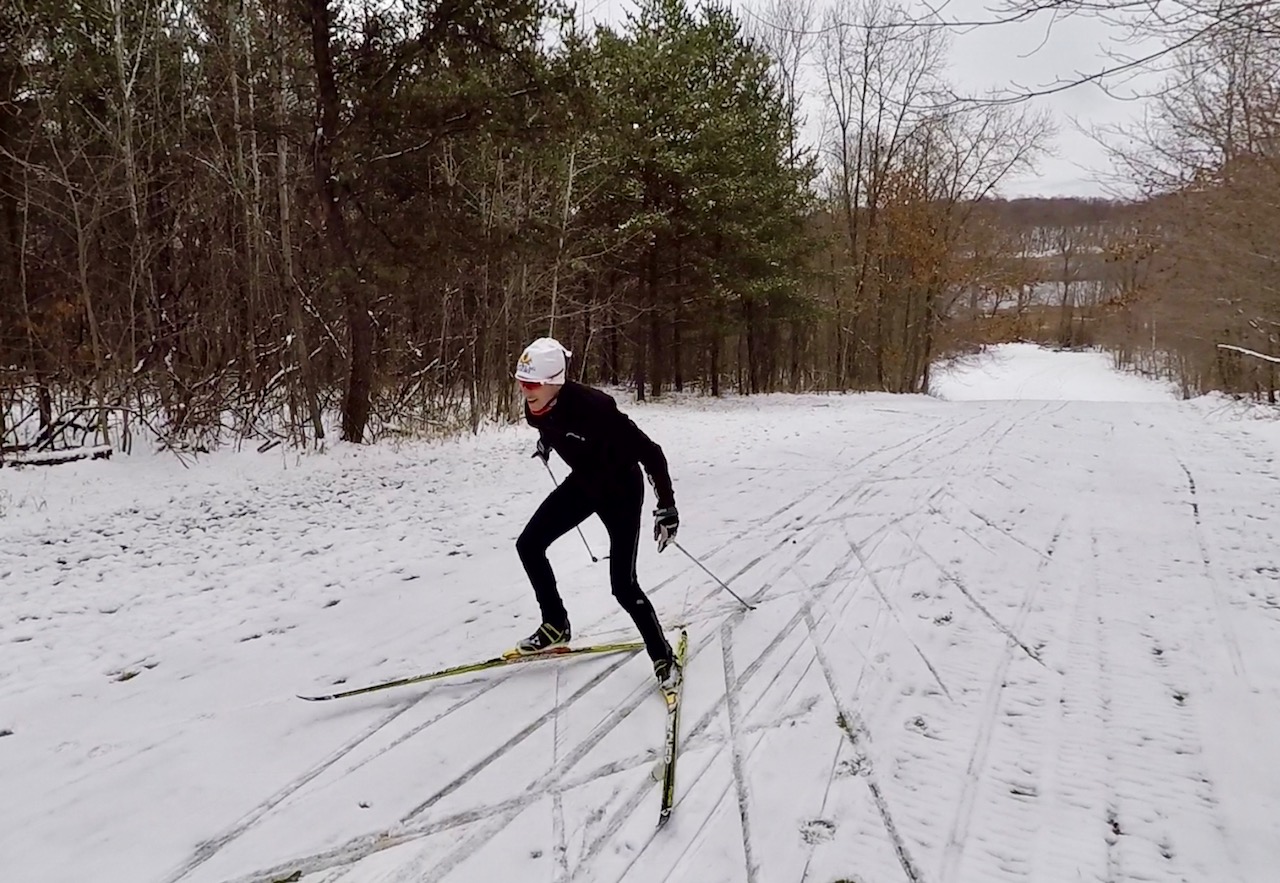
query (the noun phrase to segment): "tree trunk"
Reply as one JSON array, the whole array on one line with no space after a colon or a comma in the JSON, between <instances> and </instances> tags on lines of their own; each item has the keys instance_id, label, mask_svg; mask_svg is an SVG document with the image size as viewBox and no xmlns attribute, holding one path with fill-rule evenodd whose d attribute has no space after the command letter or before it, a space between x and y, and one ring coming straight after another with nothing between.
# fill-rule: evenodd
<instances>
[{"instance_id":1,"label":"tree trunk","mask_svg":"<svg viewBox=\"0 0 1280 883\"><path fill-rule=\"evenodd\" d=\"M760 392L760 363L762 356L760 349L759 333L756 304L753 298L749 296L743 298L743 307L745 330L746 370L746 387L751 394L756 394Z\"/></svg>"},{"instance_id":2,"label":"tree trunk","mask_svg":"<svg viewBox=\"0 0 1280 883\"><path fill-rule=\"evenodd\" d=\"M89 328L94 364L94 378L93 385L98 402L97 419L97 428L100 444L110 444L105 383L106 379L105 352L96 311L93 303L89 275L90 257L89 252L93 231L82 222L77 195L72 195L77 239L77 267L81 300Z\"/></svg>"},{"instance_id":3,"label":"tree trunk","mask_svg":"<svg viewBox=\"0 0 1280 883\"><path fill-rule=\"evenodd\" d=\"M661 341L661 317L659 308L658 273L658 245L656 241L648 251L646 274L649 343L648 348L648 360L651 374L649 379L651 392L654 397L661 396L664 378L664 368Z\"/></svg>"},{"instance_id":4,"label":"tree trunk","mask_svg":"<svg viewBox=\"0 0 1280 883\"><path fill-rule=\"evenodd\" d=\"M275 92L276 142L280 240L280 284L288 302L295 360L299 370L303 408L310 420L316 443L324 442L325 432L311 362L301 293L295 274L293 259L291 201L291 180L289 176L288 145L285 104L286 55L284 45L284 22L281 16L273 20L275 49L277 53Z\"/></svg>"},{"instance_id":5,"label":"tree trunk","mask_svg":"<svg viewBox=\"0 0 1280 883\"><path fill-rule=\"evenodd\" d=\"M611 322L608 334L609 339L608 352L607 376L611 385L615 386L619 385L620 369L620 351L619 316L615 306L611 311ZM610 290L610 297L614 293Z\"/></svg>"},{"instance_id":6,"label":"tree trunk","mask_svg":"<svg viewBox=\"0 0 1280 883\"><path fill-rule=\"evenodd\" d=\"M141 280L151 278L147 267L150 250L147 238L150 232L142 224L141 198L137 158L133 138L137 108L134 93L137 69L125 51L125 15L121 0L111 2L114 41L113 45L118 89L120 141L117 146L124 163L131 229L129 239L130 262L128 288L128 346L125 356L127 365L131 368L137 364L137 309ZM130 418L128 409L121 412L120 443L122 451L128 453L131 448ZM145 35L139 35L139 55L146 40ZM127 399L127 389L120 398ZM131 383L132 373L125 382Z\"/></svg>"},{"instance_id":7,"label":"tree trunk","mask_svg":"<svg viewBox=\"0 0 1280 883\"><path fill-rule=\"evenodd\" d=\"M792 393L800 392L801 384L800 380L801 372L800 349L800 342L802 331L801 323L793 319L790 324L789 342L790 346L789 387Z\"/></svg>"},{"instance_id":8,"label":"tree trunk","mask_svg":"<svg viewBox=\"0 0 1280 883\"><path fill-rule=\"evenodd\" d=\"M664 365L662 359L660 315L656 309L652 309L649 313L648 322L649 346L649 361L651 366L650 383L651 396L658 397L662 394L664 379Z\"/></svg>"},{"instance_id":9,"label":"tree trunk","mask_svg":"<svg viewBox=\"0 0 1280 883\"><path fill-rule=\"evenodd\" d=\"M682 355L681 325L683 317L682 307L684 298L683 279L683 237L679 237L676 243L676 257L674 315L672 326L672 355L671 360L673 372L673 385L676 392L683 392L684 382Z\"/></svg>"},{"instance_id":10,"label":"tree trunk","mask_svg":"<svg viewBox=\"0 0 1280 883\"><path fill-rule=\"evenodd\" d=\"M673 381L674 388L677 393L684 391L684 384L681 329L681 314L679 302L677 303L675 320L672 329L672 360L674 372Z\"/></svg>"},{"instance_id":11,"label":"tree trunk","mask_svg":"<svg viewBox=\"0 0 1280 883\"><path fill-rule=\"evenodd\" d=\"M0 67L0 283L4 293L0 295L0 309L7 315L17 315L19 309L17 301L21 298L25 309L26 294L22 287L21 271L23 242L20 234L18 189L19 165L9 157L18 125L18 109L16 101L20 84L20 67L15 63ZM5 345L11 345L15 354L20 347L18 329L10 324L0 335L0 353ZM8 296L14 298L14 305L8 308L4 302ZM26 337L29 343L31 334L28 316ZM6 54L0 57L0 62L10 62ZM0 439L3 439L3 427L0 425ZM0 421L5 409L0 406ZM29 370L34 370L35 365L28 365Z\"/></svg>"},{"instance_id":12,"label":"tree trunk","mask_svg":"<svg viewBox=\"0 0 1280 883\"><path fill-rule=\"evenodd\" d=\"M711 383L711 395L718 398L721 394L720 380L721 376L721 349L722 333L718 327L713 327L710 334L709 359L709 371Z\"/></svg>"},{"instance_id":13,"label":"tree trunk","mask_svg":"<svg viewBox=\"0 0 1280 883\"><path fill-rule=\"evenodd\" d=\"M1071 261L1073 248L1071 243L1064 242L1061 249L1062 261L1062 290L1060 324L1058 337L1060 345L1064 347L1072 347L1072 334L1074 303L1072 293L1072 272Z\"/></svg>"},{"instance_id":14,"label":"tree trunk","mask_svg":"<svg viewBox=\"0 0 1280 883\"><path fill-rule=\"evenodd\" d=\"M339 100L333 64L331 41L331 11L328 0L308 0L304 11L311 35L314 73L316 78L316 114L319 124L315 131L313 169L317 196L322 203L325 243L329 259L329 268L343 303L349 337L349 376L342 407L342 440L361 443L369 418L372 387L374 332L366 280L361 277L345 224L342 193L336 182L333 166L334 141L339 129Z\"/></svg>"},{"instance_id":15,"label":"tree trunk","mask_svg":"<svg viewBox=\"0 0 1280 883\"><path fill-rule=\"evenodd\" d=\"M557 242L557 248L553 270L549 327L548 334L554 338L558 295L559 281L565 246L566 234L572 207L572 197L576 167L576 148L570 148L569 163L559 232Z\"/></svg>"},{"instance_id":16,"label":"tree trunk","mask_svg":"<svg viewBox=\"0 0 1280 883\"><path fill-rule=\"evenodd\" d=\"M644 402L646 395L645 390L646 378L647 348L645 344L646 336L642 323L642 316L638 315L633 324L633 338L635 342L635 352L633 358L634 384L637 402Z\"/></svg>"}]
</instances>

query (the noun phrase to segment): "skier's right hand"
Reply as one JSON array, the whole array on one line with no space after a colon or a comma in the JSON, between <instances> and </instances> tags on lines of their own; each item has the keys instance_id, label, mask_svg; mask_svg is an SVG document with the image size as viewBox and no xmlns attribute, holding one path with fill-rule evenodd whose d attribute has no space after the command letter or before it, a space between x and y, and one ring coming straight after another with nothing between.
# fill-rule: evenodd
<instances>
[{"instance_id":1,"label":"skier's right hand","mask_svg":"<svg viewBox=\"0 0 1280 883\"><path fill-rule=\"evenodd\" d=\"M530 456L541 459L544 465L549 465L549 456L551 451L544 439L539 438L535 452Z\"/></svg>"},{"instance_id":2,"label":"skier's right hand","mask_svg":"<svg viewBox=\"0 0 1280 883\"><path fill-rule=\"evenodd\" d=\"M679 517L677 508L673 505L668 507L660 507L654 511L654 537L658 547L658 552L662 552L675 538L679 525Z\"/></svg>"}]
</instances>

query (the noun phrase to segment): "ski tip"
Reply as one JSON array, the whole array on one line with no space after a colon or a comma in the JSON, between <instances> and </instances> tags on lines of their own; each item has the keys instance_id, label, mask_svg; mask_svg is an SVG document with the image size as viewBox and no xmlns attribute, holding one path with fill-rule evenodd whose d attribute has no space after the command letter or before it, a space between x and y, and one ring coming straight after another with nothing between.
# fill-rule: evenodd
<instances>
[{"instance_id":1,"label":"ski tip","mask_svg":"<svg viewBox=\"0 0 1280 883\"><path fill-rule=\"evenodd\" d=\"M311 696L299 694L296 694L299 699L312 702L324 701L333 698L332 696Z\"/></svg>"}]
</instances>

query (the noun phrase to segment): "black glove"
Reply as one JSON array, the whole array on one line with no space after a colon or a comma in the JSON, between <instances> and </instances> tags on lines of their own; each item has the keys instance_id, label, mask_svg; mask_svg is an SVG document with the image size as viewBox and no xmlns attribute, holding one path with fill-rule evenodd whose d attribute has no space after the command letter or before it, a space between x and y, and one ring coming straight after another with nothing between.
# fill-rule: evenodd
<instances>
[{"instance_id":1,"label":"black glove","mask_svg":"<svg viewBox=\"0 0 1280 883\"><path fill-rule=\"evenodd\" d=\"M535 451L532 455L533 458L538 458L542 460L544 464L549 464L549 457L551 450L543 438L539 438Z\"/></svg>"},{"instance_id":2,"label":"black glove","mask_svg":"<svg viewBox=\"0 0 1280 883\"><path fill-rule=\"evenodd\" d=\"M676 507L673 505L668 507L660 507L654 511L655 520L654 525L654 538L658 545L658 551L662 552L675 537L679 526L679 515Z\"/></svg>"}]
</instances>

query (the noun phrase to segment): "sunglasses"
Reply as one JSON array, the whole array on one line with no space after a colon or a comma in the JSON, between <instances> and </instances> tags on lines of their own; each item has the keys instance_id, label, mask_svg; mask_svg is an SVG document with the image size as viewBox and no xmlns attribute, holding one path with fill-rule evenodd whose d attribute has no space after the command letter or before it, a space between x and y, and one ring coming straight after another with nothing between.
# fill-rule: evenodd
<instances>
[{"instance_id":1,"label":"sunglasses","mask_svg":"<svg viewBox=\"0 0 1280 883\"><path fill-rule=\"evenodd\" d=\"M544 385L540 382L534 381L519 380L519 385L524 389L532 391L540 388Z\"/></svg>"}]
</instances>

